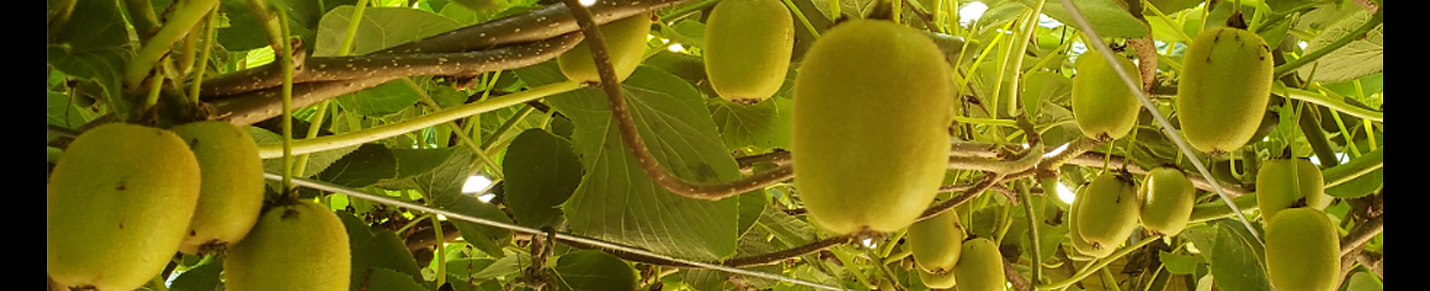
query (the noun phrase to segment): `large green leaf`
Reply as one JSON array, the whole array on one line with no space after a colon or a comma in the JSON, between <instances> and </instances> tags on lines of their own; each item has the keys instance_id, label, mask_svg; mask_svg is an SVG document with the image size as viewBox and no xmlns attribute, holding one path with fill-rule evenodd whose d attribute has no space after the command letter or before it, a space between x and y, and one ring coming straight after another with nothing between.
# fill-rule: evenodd
<instances>
[{"instance_id":1,"label":"large green leaf","mask_svg":"<svg viewBox=\"0 0 1430 291\"><path fill-rule=\"evenodd\" d=\"M560 290L589 291L619 291L636 290L637 279L634 269L626 262L612 255L599 251L589 250L575 252L564 255L559 258L553 272Z\"/></svg>"},{"instance_id":2,"label":"large green leaf","mask_svg":"<svg viewBox=\"0 0 1430 291\"><path fill-rule=\"evenodd\" d=\"M775 97L752 105L738 104L727 101L722 98L712 99L710 109L713 119L719 127L726 146L732 149L742 148L752 146L762 149L783 148L790 148L790 140L792 109L793 103L791 99Z\"/></svg>"},{"instance_id":3,"label":"large green leaf","mask_svg":"<svg viewBox=\"0 0 1430 291\"><path fill-rule=\"evenodd\" d=\"M1365 34L1363 38L1359 38L1344 46L1335 50L1312 63L1306 65L1297 71L1302 78L1311 77L1312 81L1325 82L1335 82L1351 80L1376 73L1383 72L1384 62L1383 24ZM1372 13L1362 11L1346 18L1323 32L1310 41L1304 51L1309 53L1320 50L1333 42L1346 36L1369 20Z\"/></svg>"},{"instance_id":4,"label":"large green leaf","mask_svg":"<svg viewBox=\"0 0 1430 291\"><path fill-rule=\"evenodd\" d=\"M1212 273L1216 283L1222 290L1234 291L1247 290L1271 290L1265 268L1265 251L1261 243L1247 231L1244 225L1233 219L1224 219L1216 222L1218 233L1213 247L1214 251L1210 256Z\"/></svg>"},{"instance_id":5,"label":"large green leaf","mask_svg":"<svg viewBox=\"0 0 1430 291\"><path fill-rule=\"evenodd\" d=\"M128 113L130 104L121 98L124 66L135 53L127 47L130 43L125 21L115 1L80 1L75 3L68 22L61 27L48 27L49 37L46 50L47 64L71 77L84 80L86 85L98 85L86 90L87 94L98 99L109 101L117 112Z\"/></svg>"},{"instance_id":6,"label":"large green leaf","mask_svg":"<svg viewBox=\"0 0 1430 291\"><path fill-rule=\"evenodd\" d=\"M1147 24L1140 21L1113 0L1073 0L1074 3L1100 37L1131 38L1137 38L1147 35L1150 30ZM1076 23L1066 8L1062 6L1061 1L1046 1L1043 8L1042 13L1067 25L1076 25ZM1031 1L1024 0L1024 5L1031 4Z\"/></svg>"},{"instance_id":7,"label":"large green leaf","mask_svg":"<svg viewBox=\"0 0 1430 291\"><path fill-rule=\"evenodd\" d=\"M205 291L218 290L222 283L220 274L224 271L222 261L216 260L214 261L185 271L172 281L168 287L172 291Z\"/></svg>"},{"instance_id":8,"label":"large green leaf","mask_svg":"<svg viewBox=\"0 0 1430 291\"><path fill-rule=\"evenodd\" d=\"M646 248L656 252L691 259L712 260L726 257L734 252L737 238L738 202L734 198L714 202L687 198L671 193L653 182L640 168L622 142L603 93L591 87L547 98L549 104L571 119L576 127L571 140L586 170L586 177L564 208L573 230L581 234ZM654 157L669 171L683 179L707 183L733 180L740 177L737 166L725 148L700 94L691 86L677 77L648 67L640 67L625 83L623 87L634 122ZM554 64L549 63L517 71L527 83L535 85L564 79Z\"/></svg>"},{"instance_id":9,"label":"large green leaf","mask_svg":"<svg viewBox=\"0 0 1430 291\"><path fill-rule=\"evenodd\" d=\"M371 289L376 285L389 285L385 281L395 281L378 274L384 272L407 277L406 281L410 283L422 278L421 272L411 252L407 250L406 245L393 231L383 229L375 230L370 229L365 222L346 212L337 212L347 228L352 256L352 277L350 284L352 290L374 290L388 290L386 289ZM381 284L373 283L385 282Z\"/></svg>"},{"instance_id":10,"label":"large green leaf","mask_svg":"<svg viewBox=\"0 0 1430 291\"><path fill-rule=\"evenodd\" d=\"M372 88L341 96L335 99L347 110L369 117L381 117L397 113L410 108L420 100L420 95L403 80L399 79L376 86Z\"/></svg>"},{"instance_id":11,"label":"large green leaf","mask_svg":"<svg viewBox=\"0 0 1430 291\"><path fill-rule=\"evenodd\" d=\"M260 25L260 20L253 14L247 1L222 1L220 7L221 12L227 17L229 25L220 29L216 40L229 51L244 51L268 46L267 36ZM292 35L301 38L304 44L313 44L320 19L328 7L322 7L323 1L293 0L273 0L268 2L274 7L275 11L286 11L290 18L289 29ZM337 1L341 2L353 2L351 1ZM310 45L304 46L311 49Z\"/></svg>"},{"instance_id":12,"label":"large green leaf","mask_svg":"<svg viewBox=\"0 0 1430 291\"><path fill-rule=\"evenodd\" d=\"M493 205L481 201L472 196L463 194L461 190L476 160L475 155L466 147L438 149L433 151L450 151L451 153L440 166L429 173L416 176L410 182L425 195L435 205L446 210L470 216L508 224L512 222L500 209ZM511 235L509 230L463 221L454 222L466 241L489 255L496 257L506 256L502 248L510 243Z\"/></svg>"},{"instance_id":13,"label":"large green leaf","mask_svg":"<svg viewBox=\"0 0 1430 291\"><path fill-rule=\"evenodd\" d=\"M395 7L370 7L365 10L355 34L349 55L361 55L455 29L462 26L458 23L435 13L415 9ZM354 10L354 6L342 6L331 10L324 15L318 25L313 56L331 56L338 55L339 49L347 31Z\"/></svg>"},{"instance_id":14,"label":"large green leaf","mask_svg":"<svg viewBox=\"0 0 1430 291\"><path fill-rule=\"evenodd\" d=\"M507 180L505 186L505 201L519 225L535 228L560 226L564 219L560 207L572 194L581 182L582 168L576 155L572 150L570 143L543 130L533 129L524 132L512 142L503 164L503 171Z\"/></svg>"}]
</instances>

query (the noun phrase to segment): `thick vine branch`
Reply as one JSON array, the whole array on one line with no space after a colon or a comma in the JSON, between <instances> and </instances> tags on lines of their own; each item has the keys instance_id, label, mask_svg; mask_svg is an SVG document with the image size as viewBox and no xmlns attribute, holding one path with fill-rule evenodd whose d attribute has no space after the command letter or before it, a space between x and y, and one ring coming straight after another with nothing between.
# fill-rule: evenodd
<instances>
[{"instance_id":1,"label":"thick vine branch","mask_svg":"<svg viewBox=\"0 0 1430 291\"><path fill-rule=\"evenodd\" d=\"M211 103L215 110L210 115L210 119L225 120L235 124L246 125L271 118L280 114L281 89L275 87L245 93L224 98ZM483 51L497 63L482 65L480 67L493 71L520 68L540 63L552 59L570 49L580 42L581 36L575 34L522 45L506 47L491 51ZM312 105L322 101L376 86L389 81L401 78L401 76L386 76L381 77L295 84L293 91L294 106L301 107ZM519 58L504 58L500 56L524 56ZM468 71L472 73L481 73L477 71Z\"/></svg>"},{"instance_id":2,"label":"thick vine branch","mask_svg":"<svg viewBox=\"0 0 1430 291\"><path fill-rule=\"evenodd\" d=\"M1354 228L1350 230L1348 234L1340 239L1340 254L1344 256L1362 248L1364 244L1372 239L1377 235L1383 232L1383 215L1376 216L1358 225Z\"/></svg>"},{"instance_id":3,"label":"thick vine branch","mask_svg":"<svg viewBox=\"0 0 1430 291\"><path fill-rule=\"evenodd\" d=\"M919 220L927 219L952 209L966 202L971 200L987 190L998 182L1003 179L1003 175L995 173L990 173L984 177L983 181L961 194L950 199L930 207L924 211Z\"/></svg>"},{"instance_id":4,"label":"thick vine branch","mask_svg":"<svg viewBox=\"0 0 1430 291\"><path fill-rule=\"evenodd\" d=\"M369 79L392 79L411 76L476 74L524 67L546 61L568 50L581 40L581 34L567 34L544 40L484 50L461 52L390 55L339 56L331 57L308 57L300 68L294 71L294 83L301 83ZM277 86L281 83L281 68L271 63L261 66L220 76L203 81L201 93L207 99L225 99L229 95L240 94Z\"/></svg>"},{"instance_id":5,"label":"thick vine branch","mask_svg":"<svg viewBox=\"0 0 1430 291\"><path fill-rule=\"evenodd\" d=\"M846 244L853 242L857 236L853 235L845 235L832 237L801 246L771 253L744 257L736 258L725 261L722 265L732 267L743 267L767 265L778 263L788 259L802 256L818 252L834 246Z\"/></svg>"},{"instance_id":6,"label":"thick vine branch","mask_svg":"<svg viewBox=\"0 0 1430 291\"><path fill-rule=\"evenodd\" d=\"M579 4L576 0L564 0L567 6L576 8L570 10L585 35L601 80L601 87L608 99L610 109L621 135L623 142L642 169L655 183L676 194L690 198L715 201L765 187L793 177L792 167L787 165L770 171L760 173L727 183L707 184L692 183L675 176L662 167L650 152L636 127L621 90L620 83L610 62L610 56L599 29L590 12Z\"/></svg>"},{"instance_id":7,"label":"thick vine branch","mask_svg":"<svg viewBox=\"0 0 1430 291\"><path fill-rule=\"evenodd\" d=\"M545 39L578 31L578 18L573 16L576 10L587 10L593 22L601 24L684 3L690 0L601 0L587 8L576 2L568 2L545 6L520 14L498 19L436 35L369 54L370 55L384 55L441 52L452 52L488 49L499 46ZM579 9L567 9L574 6Z\"/></svg>"}]
</instances>

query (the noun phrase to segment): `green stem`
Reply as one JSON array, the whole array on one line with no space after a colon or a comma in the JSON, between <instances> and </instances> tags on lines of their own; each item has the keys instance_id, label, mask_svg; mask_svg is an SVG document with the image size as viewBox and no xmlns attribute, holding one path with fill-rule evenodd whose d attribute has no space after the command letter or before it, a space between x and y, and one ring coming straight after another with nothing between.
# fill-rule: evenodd
<instances>
[{"instance_id":1,"label":"green stem","mask_svg":"<svg viewBox=\"0 0 1430 291\"><path fill-rule=\"evenodd\" d=\"M832 251L835 256L847 270L847 272L854 275L857 281L863 284L870 289L874 289L877 285L873 284L865 275L863 272L858 269L859 264L856 264L852 258L844 251L836 249Z\"/></svg>"},{"instance_id":2,"label":"green stem","mask_svg":"<svg viewBox=\"0 0 1430 291\"><path fill-rule=\"evenodd\" d=\"M1354 41L1383 23L1383 14L1384 8L1382 5L1371 17L1369 20L1354 30L1322 48L1314 52L1305 55L1295 60L1276 67L1274 76L1279 77L1284 76L1293 72L1301 67L1314 61Z\"/></svg>"},{"instance_id":3,"label":"green stem","mask_svg":"<svg viewBox=\"0 0 1430 291\"><path fill-rule=\"evenodd\" d=\"M1038 20L1046 0L1037 0L1032 8L1028 21L1024 24L1024 28L1019 31L1020 34L1013 48L1008 55L1012 59L1009 69L1012 70L1009 77L1014 81L1009 83L1006 94L1008 98L1007 106L1004 112L1010 116L1016 116L1019 103L1020 88L1023 72L1021 68L1026 56L1025 52L1037 28Z\"/></svg>"},{"instance_id":4,"label":"green stem","mask_svg":"<svg viewBox=\"0 0 1430 291\"><path fill-rule=\"evenodd\" d=\"M462 144L467 145L474 154L485 164L491 169L489 173L493 174L494 178L502 179L501 168L500 164L493 160L476 141L471 138L463 128L452 121L443 123L447 126L457 135L459 140ZM401 80L420 97L421 102L435 110L442 110L441 106L422 88L415 82L408 78L402 78Z\"/></svg>"},{"instance_id":5,"label":"green stem","mask_svg":"<svg viewBox=\"0 0 1430 291\"><path fill-rule=\"evenodd\" d=\"M790 0L783 0L786 6L792 11L794 15L809 32L817 39L821 37L821 34L815 28L809 20L795 4ZM839 5L836 3L832 5Z\"/></svg>"},{"instance_id":6,"label":"green stem","mask_svg":"<svg viewBox=\"0 0 1430 291\"><path fill-rule=\"evenodd\" d=\"M154 8L149 0L124 0L124 6L128 13L129 22L133 25L140 41L145 43L150 38L159 25L159 21L157 16L154 12ZM71 12L73 3L70 5Z\"/></svg>"},{"instance_id":7,"label":"green stem","mask_svg":"<svg viewBox=\"0 0 1430 291\"><path fill-rule=\"evenodd\" d=\"M978 118L970 117L954 116L953 119L957 122L992 126L1013 127L1017 127L1017 121L1012 120L989 118Z\"/></svg>"},{"instance_id":8,"label":"green stem","mask_svg":"<svg viewBox=\"0 0 1430 291\"><path fill-rule=\"evenodd\" d=\"M189 95L193 104L200 104L201 85L206 73L209 57L216 38L216 27L218 26L217 15L218 11L216 7L207 17L208 23L204 30L205 38L202 45L198 59L197 67L192 77L192 82Z\"/></svg>"},{"instance_id":9,"label":"green stem","mask_svg":"<svg viewBox=\"0 0 1430 291\"><path fill-rule=\"evenodd\" d=\"M1183 26L1174 22L1154 5L1148 0L1143 0L1143 7L1152 12L1156 15L1170 27L1179 28ZM1174 30L1180 38L1189 42L1194 39L1192 36L1188 35L1181 29L1174 29Z\"/></svg>"},{"instance_id":10,"label":"green stem","mask_svg":"<svg viewBox=\"0 0 1430 291\"><path fill-rule=\"evenodd\" d=\"M1031 271L1031 281L1035 283L1041 283L1042 269L1042 259L1040 237L1038 229L1040 220L1037 215L1037 211L1035 211L1031 202L1030 186L1026 180L1016 182L1016 187L1019 194L1019 199L1022 203L1025 211L1026 220L1028 221L1028 231L1032 260L1030 265ZM1050 197L1055 197L1055 195L1048 195L1045 189L1044 201Z\"/></svg>"},{"instance_id":11,"label":"green stem","mask_svg":"<svg viewBox=\"0 0 1430 291\"><path fill-rule=\"evenodd\" d=\"M536 108L529 106L525 106L516 113L494 131L489 139L483 142L481 148L488 151L492 150L497 141L519 123L530 115Z\"/></svg>"},{"instance_id":12,"label":"green stem","mask_svg":"<svg viewBox=\"0 0 1430 291\"><path fill-rule=\"evenodd\" d=\"M1161 236L1152 236L1144 239L1138 242L1128 246L1115 252L1109 256L1100 260L1084 270L1079 272L1064 280L1048 284L1041 284L1036 287L1037 290L1046 290L1064 288L1084 279L1099 270L1105 267L1109 264L1150 243L1161 239Z\"/></svg>"},{"instance_id":13,"label":"green stem","mask_svg":"<svg viewBox=\"0 0 1430 291\"><path fill-rule=\"evenodd\" d=\"M413 119L363 130L299 141L292 143L292 151L299 154L324 151L362 144L441 124L453 120L479 114L581 88L581 84L568 81L563 81L519 92L459 106ZM260 156L266 159L282 156L280 147L270 144L260 145Z\"/></svg>"},{"instance_id":14,"label":"green stem","mask_svg":"<svg viewBox=\"0 0 1430 291\"><path fill-rule=\"evenodd\" d=\"M136 56L126 67L125 74L126 85L132 88L138 86L148 73L163 56L169 52L172 45L195 27L195 25L213 10L219 2L218 0L193 0L170 16L166 24L151 38L145 43Z\"/></svg>"},{"instance_id":15,"label":"green stem","mask_svg":"<svg viewBox=\"0 0 1430 291\"><path fill-rule=\"evenodd\" d=\"M356 33L369 1L367 0L358 0L353 13L348 24L344 37L339 48L338 55L343 56L347 55L351 52L351 48L354 41Z\"/></svg>"},{"instance_id":16,"label":"green stem","mask_svg":"<svg viewBox=\"0 0 1430 291\"><path fill-rule=\"evenodd\" d=\"M1279 83L1275 83L1273 88L1273 92L1280 93L1287 98L1309 102L1329 108L1336 111L1343 112L1358 117L1379 122L1383 122L1383 112L1377 111L1356 106L1350 104L1341 99L1333 98L1324 94L1310 91L1287 87Z\"/></svg>"},{"instance_id":17,"label":"green stem","mask_svg":"<svg viewBox=\"0 0 1430 291\"><path fill-rule=\"evenodd\" d=\"M309 121L309 127L305 139L311 139L316 137L322 126L325 120L325 116L330 106L331 100L326 100L319 103L314 114ZM306 176L304 173L311 155L307 154L302 154L297 157L294 172L301 176Z\"/></svg>"}]
</instances>

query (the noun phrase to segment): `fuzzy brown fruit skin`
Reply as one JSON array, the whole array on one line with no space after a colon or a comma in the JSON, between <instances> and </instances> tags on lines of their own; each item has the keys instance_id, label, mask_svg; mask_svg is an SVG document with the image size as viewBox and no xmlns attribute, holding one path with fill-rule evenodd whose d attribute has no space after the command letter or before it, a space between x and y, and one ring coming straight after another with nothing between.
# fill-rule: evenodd
<instances>
[{"instance_id":1,"label":"fuzzy brown fruit skin","mask_svg":"<svg viewBox=\"0 0 1430 291\"><path fill-rule=\"evenodd\" d=\"M1180 127L1188 143L1200 151L1215 154L1230 152L1244 146L1259 129L1269 101L1272 82L1273 62L1269 48L1261 37L1247 30L1227 27L1219 27L1203 31L1193 40L1184 57L1182 72L1178 85L1178 95L1176 106Z\"/></svg>"},{"instance_id":2,"label":"fuzzy brown fruit skin","mask_svg":"<svg viewBox=\"0 0 1430 291\"><path fill-rule=\"evenodd\" d=\"M1331 199L1324 191L1325 185L1322 171L1308 159L1271 159L1263 162L1257 174L1257 194L1258 206L1261 211L1263 220L1269 221L1282 211L1289 208L1298 207L1308 207L1318 209L1323 209L1328 206Z\"/></svg>"},{"instance_id":3,"label":"fuzzy brown fruit skin","mask_svg":"<svg viewBox=\"0 0 1430 291\"><path fill-rule=\"evenodd\" d=\"M1106 141L1119 139L1129 134L1137 122L1140 113L1141 105L1131 90L1129 90L1112 66L1096 51L1089 51L1080 57L1077 63L1077 74L1072 80L1072 107L1079 129L1089 138ZM1141 80L1140 71L1130 60L1117 56L1117 63L1136 80Z\"/></svg>"},{"instance_id":4,"label":"fuzzy brown fruit skin","mask_svg":"<svg viewBox=\"0 0 1430 291\"><path fill-rule=\"evenodd\" d=\"M865 231L889 232L911 225L931 203L944 176L950 139L947 129L951 122L951 104L955 91L951 81L951 70L936 45L921 33L888 21L852 20L833 28L815 43L804 59L802 68L795 81L792 144L792 160L802 166L794 168L798 192L814 223L836 235Z\"/></svg>"},{"instance_id":5,"label":"fuzzy brown fruit skin","mask_svg":"<svg viewBox=\"0 0 1430 291\"><path fill-rule=\"evenodd\" d=\"M187 232L179 250L187 254L203 254L225 250L230 245L244 238L256 222L262 207L264 191L264 184L262 164L257 144L246 130L227 122L209 121L182 125L171 129L188 143L200 165L202 179L199 200Z\"/></svg>"},{"instance_id":6,"label":"fuzzy brown fruit skin","mask_svg":"<svg viewBox=\"0 0 1430 291\"><path fill-rule=\"evenodd\" d=\"M1144 228L1150 231L1168 236L1174 236L1178 234L1184 229L1188 222L1195 203L1195 187L1185 174L1174 168L1158 168L1149 172L1144 183L1142 190L1143 203L1140 212L1140 220Z\"/></svg>"},{"instance_id":7,"label":"fuzzy brown fruit skin","mask_svg":"<svg viewBox=\"0 0 1430 291\"><path fill-rule=\"evenodd\" d=\"M704 55L706 73L711 85L721 98L738 103L755 103L773 96L784 82L793 48L794 32L793 20L787 8L778 0L725 0L716 5L706 23Z\"/></svg>"},{"instance_id":8,"label":"fuzzy brown fruit skin","mask_svg":"<svg viewBox=\"0 0 1430 291\"><path fill-rule=\"evenodd\" d=\"M918 266L924 271L940 274L951 270L957 262L962 248L962 242L965 238L963 227L959 223L959 219L955 211L946 211L946 212L925 220L917 222L910 226L905 239Z\"/></svg>"},{"instance_id":9,"label":"fuzzy brown fruit skin","mask_svg":"<svg viewBox=\"0 0 1430 291\"><path fill-rule=\"evenodd\" d=\"M179 246L198 199L200 175L199 165L190 149L177 135L165 130L129 124L108 124L89 130L74 140L57 163L47 187L46 229L47 233L47 272L61 288L93 288L97 290L135 290L156 277L170 261Z\"/></svg>"},{"instance_id":10,"label":"fuzzy brown fruit skin","mask_svg":"<svg viewBox=\"0 0 1430 291\"><path fill-rule=\"evenodd\" d=\"M959 291L998 291L1005 290L1006 280L1003 267L1003 260L997 245L992 241L986 238L977 238L964 243L963 254L954 269Z\"/></svg>"},{"instance_id":11,"label":"fuzzy brown fruit skin","mask_svg":"<svg viewBox=\"0 0 1430 291\"><path fill-rule=\"evenodd\" d=\"M227 290L239 291L252 290L326 290L335 291L350 290L351 256L348 237L345 227L335 214L327 208L310 201L302 201L293 204L273 207L263 214L248 237L231 248L224 263Z\"/></svg>"},{"instance_id":12,"label":"fuzzy brown fruit skin","mask_svg":"<svg viewBox=\"0 0 1430 291\"><path fill-rule=\"evenodd\" d=\"M618 81L622 81L633 73L641 62L650 30L650 14L640 14L623 19L614 21L600 26L603 39ZM601 82L588 42L584 41L557 58L559 68L569 81L585 83L597 83Z\"/></svg>"},{"instance_id":13,"label":"fuzzy brown fruit skin","mask_svg":"<svg viewBox=\"0 0 1430 291\"><path fill-rule=\"evenodd\" d=\"M1130 236L1137 225L1141 203L1137 198L1137 189L1134 183L1127 178L1114 173L1108 172L1099 176L1086 186L1082 195L1076 199L1086 199L1077 211L1079 216L1077 221L1079 234L1096 250L1115 249Z\"/></svg>"},{"instance_id":14,"label":"fuzzy brown fruit skin","mask_svg":"<svg viewBox=\"0 0 1430 291\"><path fill-rule=\"evenodd\" d=\"M1336 290L1340 269L1339 241L1337 227L1319 210L1308 208L1297 208L1282 211L1270 220L1265 229L1267 271L1271 285L1277 290L1331 291Z\"/></svg>"}]
</instances>

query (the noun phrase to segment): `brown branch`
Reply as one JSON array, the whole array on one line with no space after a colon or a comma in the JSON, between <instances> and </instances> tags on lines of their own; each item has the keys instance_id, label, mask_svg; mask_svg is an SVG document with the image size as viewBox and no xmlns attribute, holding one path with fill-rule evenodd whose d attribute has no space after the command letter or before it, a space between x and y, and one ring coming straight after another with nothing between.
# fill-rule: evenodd
<instances>
[{"instance_id":1,"label":"brown branch","mask_svg":"<svg viewBox=\"0 0 1430 291\"><path fill-rule=\"evenodd\" d=\"M251 124L277 116L281 114L281 87L274 87L231 96L210 103L214 110L210 115L210 119L227 121L234 124L245 125ZM295 84L293 90L293 107L308 106L343 95L367 89L401 77L400 75L383 77ZM569 36L518 46L507 47L495 51L505 52L499 54L517 54L529 57L520 59L502 59L501 63L485 68L493 70L501 70L519 68L536 64L552 59L573 47L580 41L581 36Z\"/></svg>"},{"instance_id":2,"label":"brown branch","mask_svg":"<svg viewBox=\"0 0 1430 291\"><path fill-rule=\"evenodd\" d=\"M828 238L798 247L766 254L735 258L726 261L721 265L732 267L744 267L768 265L778 263L784 260L814 253L825 250L831 247L850 243L855 240L856 235L845 235Z\"/></svg>"},{"instance_id":3,"label":"brown branch","mask_svg":"<svg viewBox=\"0 0 1430 291\"><path fill-rule=\"evenodd\" d=\"M393 79L403 77L429 75L451 75L474 74L525 67L546 61L568 50L581 40L581 34L567 34L544 40L485 50L462 52L395 55L378 55L323 57L307 57L302 66L293 72L293 83L302 83L366 79ZM265 65L208 79L201 84L201 94L209 99L220 99L227 95L231 95L280 86L282 71L279 65L271 63Z\"/></svg>"},{"instance_id":4,"label":"brown branch","mask_svg":"<svg viewBox=\"0 0 1430 291\"><path fill-rule=\"evenodd\" d=\"M541 40L578 31L580 21L573 14L575 10L586 10L595 23L602 24L629 17L688 2L690 0L601 0L589 7L582 6L575 2L561 3L545 6L520 14L489 21L429 37L369 54L380 55L443 52L452 52L488 49L505 45ZM570 6L576 6L580 9L566 9Z\"/></svg>"},{"instance_id":5,"label":"brown branch","mask_svg":"<svg viewBox=\"0 0 1430 291\"><path fill-rule=\"evenodd\" d=\"M1340 254L1347 257L1353 251L1361 249L1363 246L1377 235L1383 232L1383 216L1375 216L1351 229L1346 236L1340 239Z\"/></svg>"},{"instance_id":6,"label":"brown branch","mask_svg":"<svg viewBox=\"0 0 1430 291\"><path fill-rule=\"evenodd\" d=\"M1129 173L1140 175L1145 175L1149 171L1129 162L1123 157L1114 155L1108 160L1106 154L1094 152L1089 152L1072 158L1067 162L1070 164L1094 167L1102 167L1106 161L1107 167L1114 168L1120 168L1125 167ZM1235 184L1223 182L1221 186L1226 193L1233 198L1255 192L1239 186ZM1192 181L1196 188L1212 192L1210 184L1206 179L1194 173L1188 173L1187 178Z\"/></svg>"},{"instance_id":7,"label":"brown branch","mask_svg":"<svg viewBox=\"0 0 1430 291\"><path fill-rule=\"evenodd\" d=\"M992 173L987 175L983 181L961 194L950 199L930 207L924 211L919 220L927 219L942 213L960 205L976 197L987 190L1003 178L1001 174Z\"/></svg>"},{"instance_id":8,"label":"brown branch","mask_svg":"<svg viewBox=\"0 0 1430 291\"><path fill-rule=\"evenodd\" d=\"M1013 267L1015 264L1000 256L1002 260L1002 264L1006 279L1012 286L1014 290L1021 291L1026 291L1031 290L1032 287L1029 281L1025 278ZM1037 262L1033 262L1035 268L1039 267Z\"/></svg>"}]
</instances>

